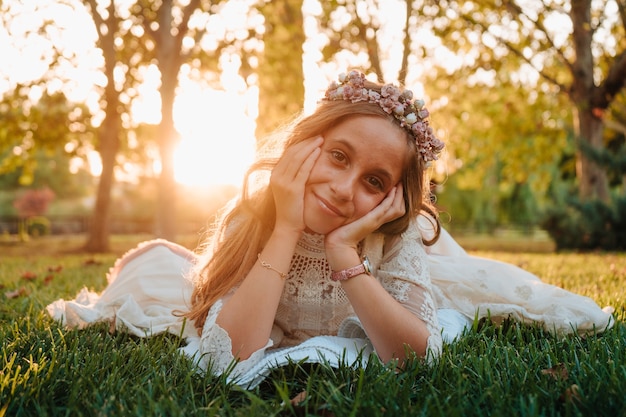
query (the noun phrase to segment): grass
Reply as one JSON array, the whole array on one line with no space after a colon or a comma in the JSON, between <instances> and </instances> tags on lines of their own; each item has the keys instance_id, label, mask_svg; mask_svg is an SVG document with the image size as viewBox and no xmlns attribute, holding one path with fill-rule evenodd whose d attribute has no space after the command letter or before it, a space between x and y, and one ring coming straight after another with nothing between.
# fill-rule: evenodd
<instances>
[{"instance_id":1,"label":"grass","mask_svg":"<svg viewBox=\"0 0 626 417\"><path fill-rule=\"evenodd\" d=\"M178 350L183 341L168 334L141 340L123 333L110 334L108 324L97 325L85 330L66 330L50 320L43 310L48 303L60 297L72 298L82 286L99 291L106 285L105 274L117 256L145 237L135 237L114 237L114 253L91 255L75 253L80 242L73 238L43 238L24 243L0 243L0 339L3 345L0 360L0 416L106 415L299 416L311 415L334 416L458 416L513 415L518 416L587 415L626 416L626 327L624 323L626 303L626 254L566 254L493 251L485 244L473 254L499 259L519 265L541 276L548 282L591 297L601 305L614 305L618 325L603 334L583 338L577 337L555 338L539 329L508 322L499 327L481 321L459 342L446 346L440 359L429 366L415 359L401 372L372 359L365 367L345 365L336 370L322 365L292 364L274 371L269 379L251 392L225 382L224 378L198 374ZM187 239L194 246L195 236ZM21 294L10 298L5 293Z\"/></svg>"}]
</instances>

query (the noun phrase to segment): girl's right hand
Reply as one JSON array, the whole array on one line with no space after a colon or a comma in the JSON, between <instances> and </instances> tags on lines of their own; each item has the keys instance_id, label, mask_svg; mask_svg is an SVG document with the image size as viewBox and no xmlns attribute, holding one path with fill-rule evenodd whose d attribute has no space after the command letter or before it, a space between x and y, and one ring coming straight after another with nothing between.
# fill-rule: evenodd
<instances>
[{"instance_id":1,"label":"girl's right hand","mask_svg":"<svg viewBox=\"0 0 626 417\"><path fill-rule=\"evenodd\" d=\"M276 207L276 228L287 228L299 233L305 229L304 218L304 191L311 171L321 151L320 147L323 142L323 138L319 136L296 144L286 149L276 166L271 173L270 184Z\"/></svg>"}]
</instances>

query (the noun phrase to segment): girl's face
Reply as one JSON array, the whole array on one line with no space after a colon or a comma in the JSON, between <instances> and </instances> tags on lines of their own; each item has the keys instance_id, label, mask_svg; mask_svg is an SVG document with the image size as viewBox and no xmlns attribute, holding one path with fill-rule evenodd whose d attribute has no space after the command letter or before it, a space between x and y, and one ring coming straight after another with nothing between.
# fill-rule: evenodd
<instances>
[{"instance_id":1,"label":"girl's face","mask_svg":"<svg viewBox=\"0 0 626 417\"><path fill-rule=\"evenodd\" d=\"M400 127L385 119L372 116L359 116L348 119L325 133L320 155L311 171L305 190L304 201L304 221L308 231L321 234L326 234L341 226L352 222L360 218L377 206L394 186L399 183L406 164L406 155L408 151L405 134Z\"/></svg>"}]
</instances>

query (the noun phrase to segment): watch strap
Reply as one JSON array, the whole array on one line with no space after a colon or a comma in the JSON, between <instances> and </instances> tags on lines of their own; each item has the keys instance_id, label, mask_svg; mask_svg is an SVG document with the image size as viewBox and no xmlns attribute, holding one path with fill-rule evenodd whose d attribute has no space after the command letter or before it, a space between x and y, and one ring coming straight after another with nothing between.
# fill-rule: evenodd
<instances>
[{"instance_id":1,"label":"watch strap","mask_svg":"<svg viewBox=\"0 0 626 417\"><path fill-rule=\"evenodd\" d=\"M369 261L366 257L361 264L357 265L356 266L338 271L333 271L331 274L331 279L335 281L343 281L351 278L358 275L363 274L368 274L372 271L369 262Z\"/></svg>"}]
</instances>

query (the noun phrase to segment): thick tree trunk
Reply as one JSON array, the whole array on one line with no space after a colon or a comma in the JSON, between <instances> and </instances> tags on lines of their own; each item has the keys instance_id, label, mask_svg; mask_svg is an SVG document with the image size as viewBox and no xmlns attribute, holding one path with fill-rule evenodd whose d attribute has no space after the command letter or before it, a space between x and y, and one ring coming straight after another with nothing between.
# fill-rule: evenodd
<instances>
[{"instance_id":1,"label":"thick tree trunk","mask_svg":"<svg viewBox=\"0 0 626 417\"><path fill-rule=\"evenodd\" d=\"M582 151L578 151L576 168L579 185L579 196L582 200L599 199L603 201L609 201L609 192L608 181L605 169L594 162ZM592 148L600 148L604 147L603 140L603 134L604 128L602 120L594 116L588 106L583 106L583 108L578 107L575 115L578 122L577 131L577 137L581 140L587 142Z\"/></svg>"},{"instance_id":2,"label":"thick tree trunk","mask_svg":"<svg viewBox=\"0 0 626 417\"><path fill-rule=\"evenodd\" d=\"M258 68L259 80L259 113L257 119L257 140L275 129L289 117L294 115L301 110L304 100L304 77L302 56L303 52L302 48L305 38L302 9L303 0L280 0L267 3L260 8L266 20L266 31L264 35L265 49Z\"/></svg>"},{"instance_id":3,"label":"thick tree trunk","mask_svg":"<svg viewBox=\"0 0 626 417\"><path fill-rule=\"evenodd\" d=\"M576 55L572 67L573 82L570 96L575 105L575 117L578 139L586 142L594 148L603 147L603 125L602 120L593 114L595 106L603 110L609 105L604 99L597 100L600 90L594 83L594 61L591 47L593 35L591 20L591 0L579 0L572 3L570 14L573 26L573 38ZM577 161L577 175L579 183L579 197L584 200L597 199L608 201L609 197L608 182L605 170L589 159L584 153L579 151Z\"/></svg>"}]
</instances>

